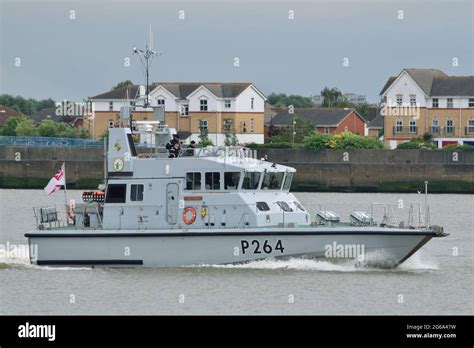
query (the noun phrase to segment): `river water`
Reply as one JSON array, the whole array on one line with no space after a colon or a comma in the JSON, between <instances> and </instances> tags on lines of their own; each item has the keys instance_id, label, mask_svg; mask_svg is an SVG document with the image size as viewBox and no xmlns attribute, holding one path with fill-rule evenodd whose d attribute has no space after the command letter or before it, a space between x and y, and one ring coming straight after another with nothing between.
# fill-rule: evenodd
<instances>
[{"instance_id":1,"label":"river water","mask_svg":"<svg viewBox=\"0 0 474 348\"><path fill-rule=\"evenodd\" d=\"M195 314L430 314L474 314L474 271L474 197L470 195L430 195L429 199L432 224L443 225L450 236L434 239L397 269L389 270L356 267L352 262L334 264L324 261L293 259L285 261L267 260L241 265L218 266L214 265L172 268L139 269L127 268L56 268L31 266L26 255L0 255L0 314ZM23 234L34 227L33 206L65 202L62 191L49 198L42 190L0 190L0 246L26 244ZM321 206L336 211L343 217L347 217L353 209L365 210L370 202L398 204L402 199L404 208L396 207L395 212L400 218L407 219L409 205L423 203L423 195L413 194L297 193L297 197L313 215ZM82 192L69 190L68 196L79 201Z\"/></svg>"}]
</instances>

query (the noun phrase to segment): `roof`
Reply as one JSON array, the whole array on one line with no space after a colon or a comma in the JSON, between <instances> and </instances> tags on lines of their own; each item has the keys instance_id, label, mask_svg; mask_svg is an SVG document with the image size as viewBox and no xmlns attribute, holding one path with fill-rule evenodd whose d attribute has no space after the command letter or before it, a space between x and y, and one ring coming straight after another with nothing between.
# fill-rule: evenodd
<instances>
[{"instance_id":1,"label":"roof","mask_svg":"<svg viewBox=\"0 0 474 348\"><path fill-rule=\"evenodd\" d=\"M474 96L474 76L449 76L443 72L437 69L404 69L400 74L406 71L423 91L428 96ZM398 77L390 76L380 93L382 96L385 92L396 79Z\"/></svg>"},{"instance_id":2,"label":"roof","mask_svg":"<svg viewBox=\"0 0 474 348\"><path fill-rule=\"evenodd\" d=\"M342 108L299 108L294 110L294 114L290 114L287 110L282 111L275 115L271 121L272 125L281 126L290 124L292 121L294 116L298 116L306 119L312 122L317 126L333 126L335 127L345 118L352 112L356 112L357 116L358 114L354 109Z\"/></svg>"},{"instance_id":3,"label":"roof","mask_svg":"<svg viewBox=\"0 0 474 348\"><path fill-rule=\"evenodd\" d=\"M197 89L202 86L206 88L219 98L234 98L241 94L245 89L252 85L250 82L232 83L206 82L156 82L150 85L150 91L153 91L157 87L161 85L162 86L176 97L180 99L184 99ZM124 87L97 95L90 99L126 99L126 92L129 91L129 98L134 99L137 94L139 89L139 85L133 85Z\"/></svg>"},{"instance_id":4,"label":"roof","mask_svg":"<svg viewBox=\"0 0 474 348\"><path fill-rule=\"evenodd\" d=\"M367 107L367 112L364 118L369 122L376 118L380 113L380 107Z\"/></svg>"},{"instance_id":5,"label":"roof","mask_svg":"<svg viewBox=\"0 0 474 348\"><path fill-rule=\"evenodd\" d=\"M8 118L13 117L27 117L24 114L8 107L3 105L0 105L0 127L4 127L3 126Z\"/></svg>"},{"instance_id":6,"label":"roof","mask_svg":"<svg viewBox=\"0 0 474 348\"><path fill-rule=\"evenodd\" d=\"M384 116L380 114L378 114L374 119L370 121L367 127L369 128L373 128L382 129L384 126Z\"/></svg>"},{"instance_id":7,"label":"roof","mask_svg":"<svg viewBox=\"0 0 474 348\"><path fill-rule=\"evenodd\" d=\"M435 78L433 82L430 95L433 96L474 96L474 76L450 76L443 78Z\"/></svg>"},{"instance_id":8,"label":"roof","mask_svg":"<svg viewBox=\"0 0 474 348\"><path fill-rule=\"evenodd\" d=\"M35 124L40 124L43 120L47 119L51 119L55 122L65 122L71 124L69 125L74 125L75 121L79 118L80 118L84 117L81 115L77 115L73 116L69 115L58 115L56 112L56 108L46 108L39 111L31 116L30 117Z\"/></svg>"}]
</instances>

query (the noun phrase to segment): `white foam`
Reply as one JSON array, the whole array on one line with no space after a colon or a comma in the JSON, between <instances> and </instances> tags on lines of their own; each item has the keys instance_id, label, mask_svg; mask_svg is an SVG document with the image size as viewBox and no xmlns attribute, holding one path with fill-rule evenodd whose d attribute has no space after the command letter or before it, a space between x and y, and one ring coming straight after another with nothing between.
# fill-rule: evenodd
<instances>
[{"instance_id":1,"label":"white foam","mask_svg":"<svg viewBox=\"0 0 474 348\"><path fill-rule=\"evenodd\" d=\"M413 255L408 259L401 265L399 267L400 269L407 270L438 270L439 268L437 264L427 256L421 252L419 251Z\"/></svg>"}]
</instances>

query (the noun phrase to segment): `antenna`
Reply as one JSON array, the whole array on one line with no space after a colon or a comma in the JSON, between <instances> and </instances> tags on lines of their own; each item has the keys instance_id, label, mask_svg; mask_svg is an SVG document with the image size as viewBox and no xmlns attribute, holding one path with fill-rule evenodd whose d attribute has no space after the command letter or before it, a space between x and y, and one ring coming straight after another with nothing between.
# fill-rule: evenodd
<instances>
[{"instance_id":1,"label":"antenna","mask_svg":"<svg viewBox=\"0 0 474 348\"><path fill-rule=\"evenodd\" d=\"M153 33L151 29L151 25L150 23L149 32L149 44L145 46L145 49L143 50L136 47L133 48L133 52L138 55L145 71L146 79L146 98L144 102L144 108L147 108L149 105L149 72L151 64L154 58L162 54L157 52L153 50Z\"/></svg>"}]
</instances>

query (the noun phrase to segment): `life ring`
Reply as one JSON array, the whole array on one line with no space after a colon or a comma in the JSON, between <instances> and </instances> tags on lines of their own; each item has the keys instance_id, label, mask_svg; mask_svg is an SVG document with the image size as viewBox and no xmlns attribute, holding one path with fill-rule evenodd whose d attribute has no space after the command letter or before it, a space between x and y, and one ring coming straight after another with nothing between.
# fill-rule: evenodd
<instances>
[{"instance_id":1,"label":"life ring","mask_svg":"<svg viewBox=\"0 0 474 348\"><path fill-rule=\"evenodd\" d=\"M183 221L188 225L189 225L193 224L196 219L197 213L196 209L193 207L189 206L185 208L183 212ZM192 215L189 219L188 217L188 214L190 211Z\"/></svg>"},{"instance_id":2,"label":"life ring","mask_svg":"<svg viewBox=\"0 0 474 348\"><path fill-rule=\"evenodd\" d=\"M74 211L73 211L75 207L75 200L70 200L68 204L67 205L67 214L70 219L74 221L75 217Z\"/></svg>"}]
</instances>

